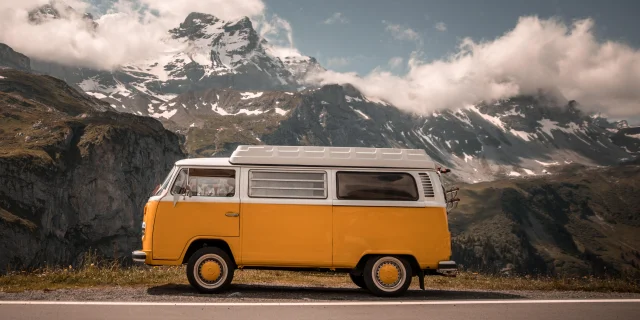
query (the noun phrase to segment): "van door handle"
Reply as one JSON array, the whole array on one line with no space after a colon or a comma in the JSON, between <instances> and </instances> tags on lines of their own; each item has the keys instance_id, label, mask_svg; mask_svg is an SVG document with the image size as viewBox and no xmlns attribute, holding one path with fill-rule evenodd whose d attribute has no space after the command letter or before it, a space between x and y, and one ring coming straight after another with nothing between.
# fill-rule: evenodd
<instances>
[{"instance_id":1,"label":"van door handle","mask_svg":"<svg viewBox=\"0 0 640 320\"><path fill-rule=\"evenodd\" d=\"M235 212L227 212L225 215L228 217L238 217L239 215L239 213Z\"/></svg>"}]
</instances>

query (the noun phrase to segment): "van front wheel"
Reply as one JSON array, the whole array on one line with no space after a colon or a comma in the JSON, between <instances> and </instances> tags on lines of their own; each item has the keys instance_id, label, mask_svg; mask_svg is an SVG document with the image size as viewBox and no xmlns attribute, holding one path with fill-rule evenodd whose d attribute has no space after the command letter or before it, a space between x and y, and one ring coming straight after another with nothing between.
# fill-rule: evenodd
<instances>
[{"instance_id":1,"label":"van front wheel","mask_svg":"<svg viewBox=\"0 0 640 320\"><path fill-rule=\"evenodd\" d=\"M411 283L412 275L411 265L403 257L385 256L374 256L369 259L365 265L364 272L364 280L367 287L374 295L385 297L398 296L406 292Z\"/></svg>"},{"instance_id":2,"label":"van front wheel","mask_svg":"<svg viewBox=\"0 0 640 320\"><path fill-rule=\"evenodd\" d=\"M206 247L198 250L189 258L186 271L188 280L190 284L202 293L216 293L225 290L229 285L233 278L235 268L233 263L227 254L221 249L214 247Z\"/></svg>"}]
</instances>

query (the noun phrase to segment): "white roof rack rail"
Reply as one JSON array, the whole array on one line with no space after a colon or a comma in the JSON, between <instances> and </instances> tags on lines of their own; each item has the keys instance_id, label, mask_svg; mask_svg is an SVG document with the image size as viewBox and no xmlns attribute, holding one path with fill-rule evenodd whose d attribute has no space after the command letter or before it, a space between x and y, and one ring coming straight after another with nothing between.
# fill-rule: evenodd
<instances>
[{"instance_id":1,"label":"white roof rack rail","mask_svg":"<svg viewBox=\"0 0 640 320\"><path fill-rule=\"evenodd\" d=\"M371 148L347 147L299 146L269 146L239 145L229 159L230 163L237 165L278 165L336 167L363 167L396 168L435 169L435 164L425 151L420 149Z\"/></svg>"}]
</instances>

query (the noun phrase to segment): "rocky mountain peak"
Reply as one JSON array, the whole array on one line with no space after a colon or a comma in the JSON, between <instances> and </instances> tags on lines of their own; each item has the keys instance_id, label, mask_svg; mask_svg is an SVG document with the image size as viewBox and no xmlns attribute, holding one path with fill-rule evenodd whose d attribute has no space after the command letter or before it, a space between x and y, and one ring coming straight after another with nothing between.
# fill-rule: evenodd
<instances>
[{"instance_id":1,"label":"rocky mountain peak","mask_svg":"<svg viewBox=\"0 0 640 320\"><path fill-rule=\"evenodd\" d=\"M0 43L0 68L10 68L25 71L31 71L30 63L30 59L26 56L13 50L12 48L5 44Z\"/></svg>"},{"instance_id":2,"label":"rocky mountain peak","mask_svg":"<svg viewBox=\"0 0 640 320\"><path fill-rule=\"evenodd\" d=\"M232 22L226 26L226 30L230 31L234 30L249 29L254 30L253 25L250 19L246 16L244 17L239 19L234 22Z\"/></svg>"},{"instance_id":3,"label":"rocky mountain peak","mask_svg":"<svg viewBox=\"0 0 640 320\"><path fill-rule=\"evenodd\" d=\"M75 19L80 18L85 22L89 30L94 30L99 26L90 13L80 13L72 7L61 1L52 1L48 4L46 4L30 11L28 15L30 22L34 24L42 24L55 19Z\"/></svg>"},{"instance_id":4,"label":"rocky mountain peak","mask_svg":"<svg viewBox=\"0 0 640 320\"><path fill-rule=\"evenodd\" d=\"M628 122L626 120L622 120L617 122L616 123L616 127L619 129L629 128Z\"/></svg>"},{"instance_id":5,"label":"rocky mountain peak","mask_svg":"<svg viewBox=\"0 0 640 320\"><path fill-rule=\"evenodd\" d=\"M204 13L198 12L192 12L185 18L184 22L180 25L181 27L190 25L191 24L196 24L200 25L204 24L208 24L210 25L220 21L220 19L211 14Z\"/></svg>"},{"instance_id":6,"label":"rocky mountain peak","mask_svg":"<svg viewBox=\"0 0 640 320\"><path fill-rule=\"evenodd\" d=\"M169 31L175 38L182 38L186 37L192 40L200 38L208 38L212 35L206 31L207 28L220 22L220 19L210 14L201 13L197 12L191 12L186 18L180 25L180 26Z\"/></svg>"},{"instance_id":7,"label":"rocky mountain peak","mask_svg":"<svg viewBox=\"0 0 640 320\"><path fill-rule=\"evenodd\" d=\"M259 54L266 55L258 34L253 27L251 21L246 17L233 21L223 21L212 15L204 13L193 12L189 14L183 23L178 27L169 31L176 40L181 41L185 41L190 44L189 55L193 55L210 56L212 65L216 67L229 67L233 68L246 63L247 58L251 52L255 51Z\"/></svg>"},{"instance_id":8,"label":"rocky mountain peak","mask_svg":"<svg viewBox=\"0 0 640 320\"><path fill-rule=\"evenodd\" d=\"M283 63L292 75L297 79L301 81L305 79L307 75L320 72L326 71L326 69L320 65L316 58L307 56L303 56L288 56L281 59Z\"/></svg>"},{"instance_id":9,"label":"rocky mountain peak","mask_svg":"<svg viewBox=\"0 0 640 320\"><path fill-rule=\"evenodd\" d=\"M36 24L45 22L50 19L54 19L67 18L76 12L73 8L67 5L62 5L58 3L53 3L46 4L33 10L29 12L29 20Z\"/></svg>"}]
</instances>

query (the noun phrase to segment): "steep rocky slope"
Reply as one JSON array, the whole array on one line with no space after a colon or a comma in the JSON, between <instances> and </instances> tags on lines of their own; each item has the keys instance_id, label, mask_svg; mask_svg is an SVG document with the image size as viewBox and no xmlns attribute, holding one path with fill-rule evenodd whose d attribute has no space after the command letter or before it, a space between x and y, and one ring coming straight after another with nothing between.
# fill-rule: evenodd
<instances>
[{"instance_id":1,"label":"steep rocky slope","mask_svg":"<svg viewBox=\"0 0 640 320\"><path fill-rule=\"evenodd\" d=\"M26 56L15 51L10 47L5 44L0 43L0 69L5 68L11 68L26 71L30 71L30 59Z\"/></svg>"},{"instance_id":2,"label":"steep rocky slope","mask_svg":"<svg viewBox=\"0 0 640 320\"><path fill-rule=\"evenodd\" d=\"M454 259L469 269L505 273L567 275L604 275L640 277L640 197L640 160L622 165L605 168L587 167L575 164L559 169L551 175L543 177L517 178L460 186L460 205L450 215L449 219L453 237Z\"/></svg>"},{"instance_id":3,"label":"steep rocky slope","mask_svg":"<svg viewBox=\"0 0 640 320\"><path fill-rule=\"evenodd\" d=\"M41 76L10 69L2 69L0 73L0 183L0 269L33 267L45 264L68 264L77 260L83 252L93 248L106 256L126 256L139 245L142 208L152 188L164 178L174 161L185 156L180 148L178 137L163 128L162 124L150 118L114 112L106 103L76 91L60 80L47 76Z\"/></svg>"}]
</instances>

